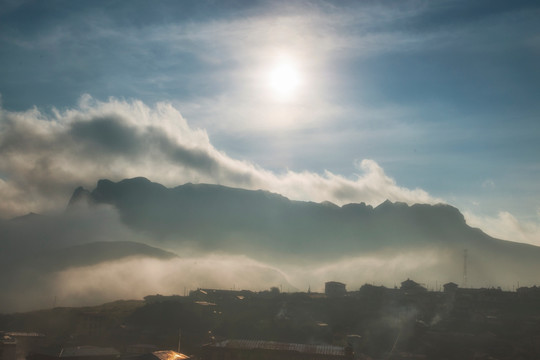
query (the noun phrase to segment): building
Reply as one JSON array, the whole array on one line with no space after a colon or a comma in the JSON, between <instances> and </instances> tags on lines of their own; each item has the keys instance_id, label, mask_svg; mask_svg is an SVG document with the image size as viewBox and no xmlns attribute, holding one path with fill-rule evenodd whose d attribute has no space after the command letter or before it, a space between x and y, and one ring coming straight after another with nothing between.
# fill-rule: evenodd
<instances>
[{"instance_id":1,"label":"building","mask_svg":"<svg viewBox=\"0 0 540 360\"><path fill-rule=\"evenodd\" d=\"M11 337L8 335L1 335L0 342L0 360L15 360L17 359L16 354L16 350L17 342L15 338Z\"/></svg>"},{"instance_id":2,"label":"building","mask_svg":"<svg viewBox=\"0 0 540 360\"><path fill-rule=\"evenodd\" d=\"M91 346L78 346L74 347L58 348L32 352L27 356L27 360L118 360L120 357L120 353L116 350L112 348L108 348Z\"/></svg>"},{"instance_id":3,"label":"building","mask_svg":"<svg viewBox=\"0 0 540 360\"><path fill-rule=\"evenodd\" d=\"M325 283L325 294L329 297L338 297L345 296L347 292L346 291L346 285L343 283L334 281L330 281Z\"/></svg>"},{"instance_id":4,"label":"building","mask_svg":"<svg viewBox=\"0 0 540 360\"><path fill-rule=\"evenodd\" d=\"M452 282L450 282L443 285L444 291L446 293L455 293L457 290L459 286L456 284Z\"/></svg>"},{"instance_id":5,"label":"building","mask_svg":"<svg viewBox=\"0 0 540 360\"><path fill-rule=\"evenodd\" d=\"M0 360L6 360L10 359L17 360L24 360L28 354L28 353L41 346L45 338L43 334L31 332L0 332ZM12 351L15 354L12 356Z\"/></svg>"},{"instance_id":6,"label":"building","mask_svg":"<svg viewBox=\"0 0 540 360\"><path fill-rule=\"evenodd\" d=\"M305 344L283 343L271 341L249 340L227 340L219 342L205 345L202 349L202 360L285 360L349 360L354 359L352 348L327 345L311 345Z\"/></svg>"},{"instance_id":7,"label":"building","mask_svg":"<svg viewBox=\"0 0 540 360\"><path fill-rule=\"evenodd\" d=\"M204 289L200 288L194 291L190 291L189 296L191 298L198 300L216 302L214 301L231 300L235 300L237 299L242 300L246 298L251 298L255 296L255 293L249 290L234 290L212 289ZM279 295L279 289L278 292Z\"/></svg>"},{"instance_id":8,"label":"building","mask_svg":"<svg viewBox=\"0 0 540 360\"><path fill-rule=\"evenodd\" d=\"M404 281L401 284L400 290L406 293L419 293L427 291L427 289L420 284L415 282L415 281L408 279Z\"/></svg>"},{"instance_id":9,"label":"building","mask_svg":"<svg viewBox=\"0 0 540 360\"><path fill-rule=\"evenodd\" d=\"M184 354L180 353L170 350L164 350L160 351L156 351L137 357L136 360L186 360L191 359L191 357Z\"/></svg>"}]
</instances>

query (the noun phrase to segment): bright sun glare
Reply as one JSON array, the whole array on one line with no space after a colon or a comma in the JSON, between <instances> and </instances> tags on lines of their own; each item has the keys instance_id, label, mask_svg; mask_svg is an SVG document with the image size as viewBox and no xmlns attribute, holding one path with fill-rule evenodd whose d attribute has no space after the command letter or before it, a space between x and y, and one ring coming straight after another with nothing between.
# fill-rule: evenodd
<instances>
[{"instance_id":1,"label":"bright sun glare","mask_svg":"<svg viewBox=\"0 0 540 360\"><path fill-rule=\"evenodd\" d=\"M298 70L293 63L284 61L282 61L275 66L271 71L269 75L269 83L272 90L277 97L283 100L288 100L293 96L297 89L300 84L300 76Z\"/></svg>"}]
</instances>

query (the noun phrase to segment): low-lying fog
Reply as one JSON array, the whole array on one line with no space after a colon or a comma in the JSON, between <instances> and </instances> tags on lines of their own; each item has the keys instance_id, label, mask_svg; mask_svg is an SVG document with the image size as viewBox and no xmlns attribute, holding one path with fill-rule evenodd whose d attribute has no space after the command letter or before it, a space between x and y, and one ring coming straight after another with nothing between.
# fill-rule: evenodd
<instances>
[{"instance_id":1,"label":"low-lying fog","mask_svg":"<svg viewBox=\"0 0 540 360\"><path fill-rule=\"evenodd\" d=\"M76 306L97 304L118 299L140 299L149 294L182 295L199 288L266 290L275 286L286 292L311 291L322 292L326 281L334 280L346 283L349 291L357 290L365 283L395 287L408 278L421 283L431 290L439 290L444 283L451 281L461 284L463 275L463 249L434 247L430 248L406 247L381 248L368 253L344 254L340 257L320 257L315 260L305 259L300 253L263 262L254 249L246 249L245 253L235 253L203 251L192 243L177 240L177 245L173 247L173 238L161 243L145 234L133 231L121 222L115 210L110 207L102 206L92 209L85 209L53 216L20 219L0 224L8 238L3 244L2 259L0 312L22 311L57 306ZM520 282L521 286L534 284L534 273L528 278L518 278L509 269L492 270L491 261L469 250L468 265L468 285L473 287L486 286L500 286L510 291ZM149 247L125 250L124 243L113 251L101 244L110 245L119 241L143 243L166 251L162 251ZM27 227L27 221L32 221L33 227ZM99 244L86 247L82 244Z\"/></svg>"}]
</instances>

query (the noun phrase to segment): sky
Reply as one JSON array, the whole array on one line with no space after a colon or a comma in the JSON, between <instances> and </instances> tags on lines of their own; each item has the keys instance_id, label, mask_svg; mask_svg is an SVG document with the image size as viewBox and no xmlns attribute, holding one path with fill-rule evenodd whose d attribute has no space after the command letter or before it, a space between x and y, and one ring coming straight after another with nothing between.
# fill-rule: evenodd
<instances>
[{"instance_id":1,"label":"sky","mask_svg":"<svg viewBox=\"0 0 540 360\"><path fill-rule=\"evenodd\" d=\"M387 199L415 203L449 203L463 211L469 224L499 238L540 245L540 101L540 3L533 1L279 1L31 1L2 0L0 10L0 219L31 213L63 211L73 190L80 185L93 189L97 180L143 176L168 186L201 182L274 191L292 199L333 202L340 205L355 201L376 205Z\"/></svg>"}]
</instances>

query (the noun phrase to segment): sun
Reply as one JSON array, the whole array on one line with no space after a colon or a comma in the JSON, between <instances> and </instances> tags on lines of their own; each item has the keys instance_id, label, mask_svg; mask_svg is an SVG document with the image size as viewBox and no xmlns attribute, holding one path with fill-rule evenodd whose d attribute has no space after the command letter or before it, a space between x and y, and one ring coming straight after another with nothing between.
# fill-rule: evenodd
<instances>
[{"instance_id":1,"label":"sun","mask_svg":"<svg viewBox=\"0 0 540 360\"><path fill-rule=\"evenodd\" d=\"M281 61L274 66L269 73L268 80L271 90L278 99L285 100L291 99L296 92L300 84L300 74L295 64L289 61Z\"/></svg>"}]
</instances>

